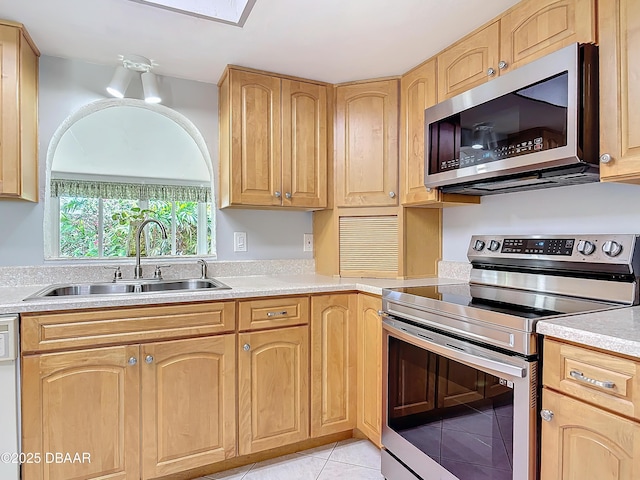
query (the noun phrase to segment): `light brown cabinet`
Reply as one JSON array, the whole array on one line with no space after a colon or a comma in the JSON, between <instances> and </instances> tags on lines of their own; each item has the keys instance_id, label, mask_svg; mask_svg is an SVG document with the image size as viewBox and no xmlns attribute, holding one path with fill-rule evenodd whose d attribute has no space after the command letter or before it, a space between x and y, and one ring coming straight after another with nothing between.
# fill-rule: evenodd
<instances>
[{"instance_id":1,"label":"light brown cabinet","mask_svg":"<svg viewBox=\"0 0 640 480\"><path fill-rule=\"evenodd\" d=\"M431 60L408 72L401 78L400 137L401 154L400 159L400 173L401 181L400 185L401 201L402 205L424 205L441 206L461 204L476 204L480 202L479 197L464 195L443 194L438 188L429 189L425 188L425 109L437 103L436 79L437 75L436 59Z\"/></svg>"},{"instance_id":2,"label":"light brown cabinet","mask_svg":"<svg viewBox=\"0 0 640 480\"><path fill-rule=\"evenodd\" d=\"M38 62L39 52L21 24L0 20L0 113L1 120L0 125L0 198L21 199L38 202L38 140L37 135L38 113Z\"/></svg>"},{"instance_id":3,"label":"light brown cabinet","mask_svg":"<svg viewBox=\"0 0 640 480\"><path fill-rule=\"evenodd\" d=\"M596 41L595 0L524 0L509 10L496 21L469 35L446 49L437 56L438 72L438 102L456 95L513 69L523 65L551 52L575 42L586 43Z\"/></svg>"},{"instance_id":4,"label":"light brown cabinet","mask_svg":"<svg viewBox=\"0 0 640 480\"><path fill-rule=\"evenodd\" d=\"M357 428L369 438L376 445L381 446L382 414L382 326L381 319L378 313L382 308L382 298L363 294L358 294L357 359Z\"/></svg>"},{"instance_id":5,"label":"light brown cabinet","mask_svg":"<svg viewBox=\"0 0 640 480\"><path fill-rule=\"evenodd\" d=\"M543 377L541 460L541 480L567 480L579 478L594 478L612 480L631 480L640 477L640 381L640 361L545 338L544 346Z\"/></svg>"},{"instance_id":6,"label":"light brown cabinet","mask_svg":"<svg viewBox=\"0 0 640 480\"><path fill-rule=\"evenodd\" d=\"M308 325L271 330L238 334L238 390L239 454L244 455L302 441L309 437L309 370L308 344L309 340Z\"/></svg>"},{"instance_id":7,"label":"light brown cabinet","mask_svg":"<svg viewBox=\"0 0 640 480\"><path fill-rule=\"evenodd\" d=\"M278 328L303 324L307 324L309 320L309 296L292 296L294 297L272 298L265 298L240 301L238 305L239 315L238 327L240 331L249 330L254 330L270 328Z\"/></svg>"},{"instance_id":8,"label":"light brown cabinet","mask_svg":"<svg viewBox=\"0 0 640 480\"><path fill-rule=\"evenodd\" d=\"M335 203L336 207L393 206L398 205L398 129L399 101L398 80L392 79L340 85L335 88L335 150L336 160L335 183Z\"/></svg>"},{"instance_id":9,"label":"light brown cabinet","mask_svg":"<svg viewBox=\"0 0 640 480\"><path fill-rule=\"evenodd\" d=\"M640 478L640 425L606 411L549 390L543 390L543 409L554 412L551 422L542 421L541 480L567 480L591 478L601 480L632 480Z\"/></svg>"},{"instance_id":10,"label":"light brown cabinet","mask_svg":"<svg viewBox=\"0 0 640 480\"><path fill-rule=\"evenodd\" d=\"M45 456L49 452L89 453L90 461L75 463L36 462L23 464L23 478L27 480L67 480L71 478L111 478L119 480L140 480L139 454L140 448L140 384L139 347L134 345L86 350L81 351L25 356L22 367L22 451L38 453Z\"/></svg>"},{"instance_id":11,"label":"light brown cabinet","mask_svg":"<svg viewBox=\"0 0 640 480\"><path fill-rule=\"evenodd\" d=\"M142 442L141 461L143 478L155 478L222 461L236 455L235 334L147 344L140 346Z\"/></svg>"},{"instance_id":12,"label":"light brown cabinet","mask_svg":"<svg viewBox=\"0 0 640 480\"><path fill-rule=\"evenodd\" d=\"M88 452L92 458L90 462L66 463L43 463L25 465L24 478L33 479L65 480L71 478L112 478L125 479L154 478L214 463L235 456L235 335L218 336L147 344L25 356L23 375L23 449L30 452Z\"/></svg>"},{"instance_id":13,"label":"light brown cabinet","mask_svg":"<svg viewBox=\"0 0 640 480\"><path fill-rule=\"evenodd\" d=\"M315 437L350 430L356 427L356 374L357 294L339 294L314 296L311 300L311 436Z\"/></svg>"},{"instance_id":14,"label":"light brown cabinet","mask_svg":"<svg viewBox=\"0 0 640 480\"><path fill-rule=\"evenodd\" d=\"M24 465L23 478L31 480L66 480L70 478L135 480L153 478L215 463L236 455L235 334L171 340L139 344L134 342L184 334L234 327L234 302L118 309L103 311L67 312L24 315L21 322L22 362L22 418L23 452L88 452L92 461L68 463L43 462ZM86 342L96 343L133 342L129 345L88 348ZM206 316L203 306L210 309L210 326L205 324ZM83 349L45 353L49 351L79 347Z\"/></svg>"},{"instance_id":15,"label":"light brown cabinet","mask_svg":"<svg viewBox=\"0 0 640 480\"><path fill-rule=\"evenodd\" d=\"M601 180L634 183L640 183L640 111L637 107L640 101L640 61L640 3L633 0L600 0L598 4L599 29L600 87L600 151L603 155L600 167Z\"/></svg>"},{"instance_id":16,"label":"light brown cabinet","mask_svg":"<svg viewBox=\"0 0 640 480\"><path fill-rule=\"evenodd\" d=\"M327 207L327 88L325 84L294 80L269 74L228 67L219 84L220 156L220 179L219 192L221 208L232 206L278 207L314 209Z\"/></svg>"}]
</instances>

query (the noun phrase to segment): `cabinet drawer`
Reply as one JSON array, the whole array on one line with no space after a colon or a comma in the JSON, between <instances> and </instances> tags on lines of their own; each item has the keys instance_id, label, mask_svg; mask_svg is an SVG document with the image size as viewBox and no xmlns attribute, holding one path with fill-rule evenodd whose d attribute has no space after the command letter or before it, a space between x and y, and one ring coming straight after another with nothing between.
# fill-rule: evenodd
<instances>
[{"instance_id":1,"label":"cabinet drawer","mask_svg":"<svg viewBox=\"0 0 640 480\"><path fill-rule=\"evenodd\" d=\"M285 298L264 299L239 302L239 330L253 330L267 328L307 324L309 319L309 297L289 297Z\"/></svg>"},{"instance_id":2,"label":"cabinet drawer","mask_svg":"<svg viewBox=\"0 0 640 480\"><path fill-rule=\"evenodd\" d=\"M235 302L200 303L181 305L142 307L101 310L31 314L21 314L21 347L23 352L48 351L81 347L138 342L149 340L207 335L231 331L235 330Z\"/></svg>"},{"instance_id":3,"label":"cabinet drawer","mask_svg":"<svg viewBox=\"0 0 640 480\"><path fill-rule=\"evenodd\" d=\"M545 340L544 349L543 374L543 383L550 388L554 389L598 406L629 417L640 419L640 362L572 345L565 344L551 340Z\"/></svg>"}]
</instances>

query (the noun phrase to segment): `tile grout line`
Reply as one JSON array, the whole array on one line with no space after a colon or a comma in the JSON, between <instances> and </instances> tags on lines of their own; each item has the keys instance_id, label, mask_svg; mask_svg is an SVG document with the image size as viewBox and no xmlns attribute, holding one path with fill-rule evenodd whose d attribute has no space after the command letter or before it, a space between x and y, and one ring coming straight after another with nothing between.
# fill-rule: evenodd
<instances>
[{"instance_id":1,"label":"tile grout line","mask_svg":"<svg viewBox=\"0 0 640 480\"><path fill-rule=\"evenodd\" d=\"M325 462L322 468L318 474L316 478L316 480L320 477L323 471L331 457L332 454L336 447L338 443L339 442L335 442L330 453L325 461Z\"/></svg>"}]
</instances>

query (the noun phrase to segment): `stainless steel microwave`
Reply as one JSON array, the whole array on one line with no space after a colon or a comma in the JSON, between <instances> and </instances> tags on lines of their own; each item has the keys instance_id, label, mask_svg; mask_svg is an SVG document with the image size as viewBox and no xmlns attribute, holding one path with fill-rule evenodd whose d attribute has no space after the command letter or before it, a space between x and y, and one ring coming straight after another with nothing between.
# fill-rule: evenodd
<instances>
[{"instance_id":1,"label":"stainless steel microwave","mask_svg":"<svg viewBox=\"0 0 640 480\"><path fill-rule=\"evenodd\" d=\"M598 80L598 55L597 46L573 44L436 105L425 110L425 186L439 187L446 192L483 195L599 181L598 156L599 145Z\"/></svg>"}]
</instances>

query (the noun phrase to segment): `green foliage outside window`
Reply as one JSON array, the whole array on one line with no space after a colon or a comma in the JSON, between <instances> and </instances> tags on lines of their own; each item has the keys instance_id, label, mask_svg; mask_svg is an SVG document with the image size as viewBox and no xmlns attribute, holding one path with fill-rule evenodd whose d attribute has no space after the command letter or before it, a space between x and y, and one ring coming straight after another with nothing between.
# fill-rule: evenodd
<instances>
[{"instance_id":1,"label":"green foliage outside window","mask_svg":"<svg viewBox=\"0 0 640 480\"><path fill-rule=\"evenodd\" d=\"M197 255L198 202L149 201L149 209L140 209L137 200L116 200L104 199L102 203L103 215L103 257L123 257L131 254L130 243L131 236L130 229L131 224L138 224L146 218L154 218L164 224L171 235L175 209L175 255ZM99 244L99 220L100 201L96 198L60 197L60 256L73 258L88 257L100 257ZM162 241L159 228L152 226L146 228L146 244L149 248L148 255L164 255L171 254L170 247L172 241ZM207 245L211 245L211 206L207 203ZM140 249L145 255L145 246Z\"/></svg>"}]
</instances>

